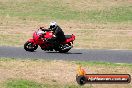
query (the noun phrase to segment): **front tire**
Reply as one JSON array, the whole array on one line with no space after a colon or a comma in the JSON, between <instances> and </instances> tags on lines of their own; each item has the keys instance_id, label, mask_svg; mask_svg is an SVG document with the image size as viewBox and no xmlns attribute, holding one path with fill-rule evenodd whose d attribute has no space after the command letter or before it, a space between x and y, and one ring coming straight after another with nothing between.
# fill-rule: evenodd
<instances>
[{"instance_id":1,"label":"front tire","mask_svg":"<svg viewBox=\"0 0 132 88\"><path fill-rule=\"evenodd\" d=\"M26 42L24 45L24 49L27 51L28 51L32 52L38 48L38 45L34 45L34 44L30 42Z\"/></svg>"}]
</instances>

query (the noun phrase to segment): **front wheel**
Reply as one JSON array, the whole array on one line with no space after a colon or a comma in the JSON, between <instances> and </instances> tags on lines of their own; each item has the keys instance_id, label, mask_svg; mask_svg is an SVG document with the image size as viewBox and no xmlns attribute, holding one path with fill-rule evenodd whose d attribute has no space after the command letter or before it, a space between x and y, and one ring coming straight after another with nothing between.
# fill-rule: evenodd
<instances>
[{"instance_id":1,"label":"front wheel","mask_svg":"<svg viewBox=\"0 0 132 88\"><path fill-rule=\"evenodd\" d=\"M38 45L34 45L34 44L30 42L26 42L24 45L24 49L27 51L28 51L32 52L38 48Z\"/></svg>"}]
</instances>

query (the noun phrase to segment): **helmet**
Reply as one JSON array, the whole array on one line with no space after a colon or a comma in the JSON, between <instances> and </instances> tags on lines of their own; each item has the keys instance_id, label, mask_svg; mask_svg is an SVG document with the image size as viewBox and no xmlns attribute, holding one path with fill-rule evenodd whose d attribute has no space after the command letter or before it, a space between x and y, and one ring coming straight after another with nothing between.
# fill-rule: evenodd
<instances>
[{"instance_id":1,"label":"helmet","mask_svg":"<svg viewBox=\"0 0 132 88\"><path fill-rule=\"evenodd\" d=\"M50 29L52 29L56 27L57 25L58 24L54 21L50 22Z\"/></svg>"}]
</instances>

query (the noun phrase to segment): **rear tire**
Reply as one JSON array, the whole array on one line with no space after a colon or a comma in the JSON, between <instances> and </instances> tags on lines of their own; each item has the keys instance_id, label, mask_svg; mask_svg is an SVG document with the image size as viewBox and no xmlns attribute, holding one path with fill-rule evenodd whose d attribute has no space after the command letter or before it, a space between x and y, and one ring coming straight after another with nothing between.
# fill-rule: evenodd
<instances>
[{"instance_id":1,"label":"rear tire","mask_svg":"<svg viewBox=\"0 0 132 88\"><path fill-rule=\"evenodd\" d=\"M68 50L59 50L60 53L66 53L71 49L66 49Z\"/></svg>"},{"instance_id":2,"label":"rear tire","mask_svg":"<svg viewBox=\"0 0 132 88\"><path fill-rule=\"evenodd\" d=\"M24 49L27 51L28 51L32 52L38 48L38 45L32 45L34 44L30 42L26 42L24 45Z\"/></svg>"},{"instance_id":3,"label":"rear tire","mask_svg":"<svg viewBox=\"0 0 132 88\"><path fill-rule=\"evenodd\" d=\"M72 48L64 50L63 50L61 47L59 51L61 53L66 53ZM68 45L71 46L70 42ZM62 47L63 47L63 46L62 45Z\"/></svg>"}]
</instances>

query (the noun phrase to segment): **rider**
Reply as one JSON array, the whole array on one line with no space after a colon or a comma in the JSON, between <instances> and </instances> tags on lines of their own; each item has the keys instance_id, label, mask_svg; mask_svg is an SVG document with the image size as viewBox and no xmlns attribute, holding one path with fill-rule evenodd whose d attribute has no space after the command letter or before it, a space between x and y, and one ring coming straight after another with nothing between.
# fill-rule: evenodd
<instances>
[{"instance_id":1,"label":"rider","mask_svg":"<svg viewBox=\"0 0 132 88\"><path fill-rule=\"evenodd\" d=\"M48 28L52 31L53 31L54 36L54 40L58 42L64 42L66 39L64 33L60 27L59 27L55 21L51 22L50 23L50 28Z\"/></svg>"}]
</instances>

